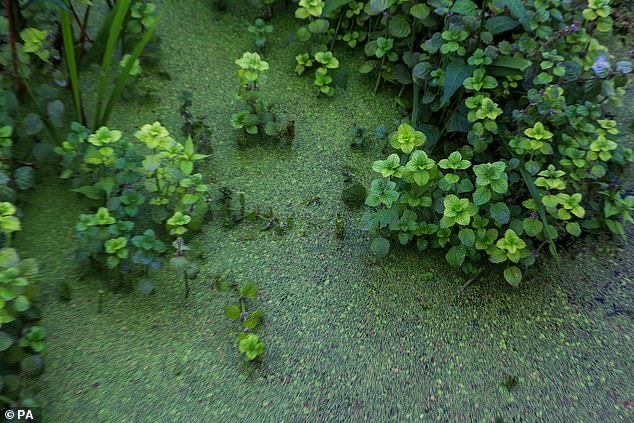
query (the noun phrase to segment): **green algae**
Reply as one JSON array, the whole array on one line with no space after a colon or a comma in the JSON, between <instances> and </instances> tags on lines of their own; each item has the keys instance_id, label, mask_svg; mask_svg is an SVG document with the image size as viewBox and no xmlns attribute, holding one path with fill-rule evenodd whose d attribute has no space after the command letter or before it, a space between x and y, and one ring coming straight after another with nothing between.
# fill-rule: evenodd
<instances>
[{"instance_id":1,"label":"green algae","mask_svg":"<svg viewBox=\"0 0 634 423\"><path fill-rule=\"evenodd\" d=\"M295 121L297 138L289 149L263 143L239 149L228 121L237 108L233 61L253 44L246 27L255 15L232 4L227 13L218 15L205 0L190 0L173 8L158 30L163 40L163 65L173 80L154 80L159 101L142 106L122 102L109 125L128 131L158 118L176 134L180 125L177 95L183 89L194 92L194 114L207 114L214 133L214 153L202 171L214 187L228 186L246 193L248 204L273 207L277 215L294 217L294 228L282 237L247 224L227 231L218 221L210 221L192 245L200 252L201 272L187 301L182 300L182 284L174 274L162 273L154 296L105 291L102 314L97 314L98 291L107 283L91 272L78 279L83 270L74 263L72 229L78 215L89 207L53 177L47 178L28 199L18 245L24 255L38 258L44 265L42 283L45 326L49 332L47 370L38 382L47 403L44 414L50 422L95 421L112 422L135 421L355 421L360 420L487 421L500 417L506 421L627 421L631 419L633 332L631 313L633 263L632 245L614 246L591 253L567 255L560 266L546 259L528 283L515 290L498 277L478 281L463 292L461 275L446 266L442 254L398 248L383 260L372 257L365 234L357 228L361 212L347 210L340 198L345 182L344 169L354 169L356 181L366 184L371 180L371 162L380 155L380 144L360 152L348 148L352 121L371 128L379 124L393 124L399 114L389 93L373 97L371 83L353 73L360 58L346 57L347 88L332 98L317 98L311 78L294 75L294 54L302 48L287 43L296 21L278 16L265 56L272 68L264 96L274 100L280 116ZM213 289L213 276L226 273L238 280L256 280L266 321L261 333L266 346L263 363L255 368L244 363L237 350L231 322L222 315L228 298ZM72 286L72 301L59 301L56 287L64 280ZM345 223L345 240L335 239L337 213ZM511 391L503 387L508 374L518 381Z\"/></svg>"}]
</instances>

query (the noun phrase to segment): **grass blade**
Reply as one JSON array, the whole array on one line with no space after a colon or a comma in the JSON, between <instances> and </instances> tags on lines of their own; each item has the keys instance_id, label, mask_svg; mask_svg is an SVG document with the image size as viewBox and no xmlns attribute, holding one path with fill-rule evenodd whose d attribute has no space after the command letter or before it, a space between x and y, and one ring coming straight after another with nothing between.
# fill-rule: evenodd
<instances>
[{"instance_id":1,"label":"grass blade","mask_svg":"<svg viewBox=\"0 0 634 423\"><path fill-rule=\"evenodd\" d=\"M129 73L137 59L138 60L146 46L152 37L154 32L164 13L170 6L173 0L168 0L166 4L153 24L144 34L142 38L137 45L136 45L126 66L121 70L107 104L99 121L99 126L103 126L107 124L109 118L113 108L121 93L129 77Z\"/></svg>"},{"instance_id":2,"label":"grass blade","mask_svg":"<svg viewBox=\"0 0 634 423\"><path fill-rule=\"evenodd\" d=\"M112 59L115 53L117 43L120 37L124 21L129 9L131 0L118 0L113 11L113 18L103 57L98 87L95 120L95 129L101 126L103 120L101 116L104 96L106 87L106 83L111 71Z\"/></svg>"},{"instance_id":3,"label":"grass blade","mask_svg":"<svg viewBox=\"0 0 634 423\"><path fill-rule=\"evenodd\" d=\"M554 240L552 238L549 230L550 226L547 221L546 214L541 201L539 194L532 178L527 172L524 167L522 162L519 167L520 172L523 178L530 193L536 204L538 211L540 217L544 226L544 233L549 243L549 249L551 253L555 258L559 264L559 257Z\"/></svg>"},{"instance_id":4,"label":"grass blade","mask_svg":"<svg viewBox=\"0 0 634 423\"><path fill-rule=\"evenodd\" d=\"M82 114L79 80L79 76L74 45L74 38L71 17L67 10L60 8L60 18L61 26L64 48L64 52L67 64L68 72L73 96L73 100L76 114L76 120L83 123Z\"/></svg>"}]
</instances>

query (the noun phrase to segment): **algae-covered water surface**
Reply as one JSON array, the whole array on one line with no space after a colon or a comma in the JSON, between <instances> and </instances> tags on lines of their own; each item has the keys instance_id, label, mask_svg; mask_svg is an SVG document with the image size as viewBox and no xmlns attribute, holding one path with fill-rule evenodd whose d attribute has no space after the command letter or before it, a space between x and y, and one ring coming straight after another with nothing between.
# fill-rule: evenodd
<instances>
[{"instance_id":1,"label":"algae-covered water surface","mask_svg":"<svg viewBox=\"0 0 634 423\"><path fill-rule=\"evenodd\" d=\"M259 206L293 222L286 232L262 231L262 225L246 223L228 229L214 210L190 243L199 270L185 299L182 279L167 267L157 273L155 293L146 296L134 289L112 289L109 278L76 262L75 226L80 214L95 210L95 203L76 194L53 168L39 173L37 186L23 199L22 227L14 243L24 257L36 258L42 267L41 285L42 324L48 331L45 372L35 381L43 399L46 422L202 421L396 421L613 422L634 420L634 338L633 312L634 249L629 241L582 242L559 248L560 263L543 253L539 263L527 270L519 287L510 286L499 273L487 271L462 290L466 277L446 263L444 250L394 246L384 259L372 253L368 234L359 228L364 209L348 209L341 199L342 190L355 181L367 187L376 176L371 163L385 158L383 141L358 150L350 147L352 124L372 128L383 125L395 130L404 115L395 100L399 90L387 85L373 95L375 79L357 73L364 54L337 47L339 85L335 96L316 96L312 75L297 76L295 56L306 48L292 41L299 21L278 2L263 55L269 64L266 95L284 122L294 121L295 136L290 146L264 141L240 147L230 121L241 105L236 96L236 59L253 48L253 35L245 28L259 16L258 10L235 1L219 12L210 1L191 0L174 3L159 23L161 73L148 73L153 99L142 103L128 98L117 103L108 126L131 134L143 124L159 121L174 134L180 134L179 93L191 91L194 115L205 115L212 134L213 152L197 166L214 193L225 186L244 194L248 207ZM219 276L235 282L256 281L259 290L255 304L265 312L259 335L266 345L261 360L247 361L237 349L238 326L224 315L232 296L216 289ZM81 75L86 103L95 103L97 68ZM60 299L59 286L70 286L69 300ZM631 114L631 96L627 93L623 115ZM619 126L629 136L626 116Z\"/></svg>"}]
</instances>

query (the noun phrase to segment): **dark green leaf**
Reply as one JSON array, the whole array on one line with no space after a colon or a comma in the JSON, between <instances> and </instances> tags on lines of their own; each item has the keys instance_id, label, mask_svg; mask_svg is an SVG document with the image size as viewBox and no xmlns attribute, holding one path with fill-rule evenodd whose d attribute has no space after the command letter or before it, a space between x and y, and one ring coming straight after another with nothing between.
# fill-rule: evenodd
<instances>
[{"instance_id":1,"label":"dark green leaf","mask_svg":"<svg viewBox=\"0 0 634 423\"><path fill-rule=\"evenodd\" d=\"M508 224L510 217L510 211L508 207L505 203L499 202L492 205L489 211L492 218L496 221L503 224Z\"/></svg>"},{"instance_id":2,"label":"dark green leaf","mask_svg":"<svg viewBox=\"0 0 634 423\"><path fill-rule=\"evenodd\" d=\"M468 77L472 75L474 69L472 66L468 65L461 59L454 59L448 64L445 76L443 97L442 101L442 105L447 104L451 98L460 87L462 87L464 80Z\"/></svg>"},{"instance_id":3,"label":"dark green leaf","mask_svg":"<svg viewBox=\"0 0 634 423\"><path fill-rule=\"evenodd\" d=\"M531 31L528 14L522 0L504 0L504 3L511 13L514 16L518 19L526 31Z\"/></svg>"},{"instance_id":4,"label":"dark green leaf","mask_svg":"<svg viewBox=\"0 0 634 423\"><path fill-rule=\"evenodd\" d=\"M225 315L229 318L233 320L235 320L239 318L241 313L239 307L234 305L229 305L225 307Z\"/></svg>"},{"instance_id":5,"label":"dark green leaf","mask_svg":"<svg viewBox=\"0 0 634 423\"><path fill-rule=\"evenodd\" d=\"M14 340L10 335L3 331L0 331L0 351L4 351L6 350L13 344Z\"/></svg>"},{"instance_id":6,"label":"dark green leaf","mask_svg":"<svg viewBox=\"0 0 634 423\"><path fill-rule=\"evenodd\" d=\"M380 257L385 257L389 251L390 245L390 241L385 238L380 236L375 238L371 241L371 249L374 254Z\"/></svg>"},{"instance_id":7,"label":"dark green leaf","mask_svg":"<svg viewBox=\"0 0 634 423\"><path fill-rule=\"evenodd\" d=\"M446 254L446 259L449 264L454 267L460 267L464 261L466 254L466 250L463 244L450 248Z\"/></svg>"},{"instance_id":8,"label":"dark green leaf","mask_svg":"<svg viewBox=\"0 0 634 423\"><path fill-rule=\"evenodd\" d=\"M492 66L506 68L514 69L522 71L526 70L529 66L533 65L531 61L523 58L506 56L500 56L495 60L493 61Z\"/></svg>"},{"instance_id":9,"label":"dark green leaf","mask_svg":"<svg viewBox=\"0 0 634 423\"><path fill-rule=\"evenodd\" d=\"M20 190L25 190L29 189L33 187L35 183L34 172L32 167L28 166L21 166L15 170L14 174L15 182L17 186Z\"/></svg>"},{"instance_id":10,"label":"dark green leaf","mask_svg":"<svg viewBox=\"0 0 634 423\"><path fill-rule=\"evenodd\" d=\"M498 16L488 19L485 24L485 28L494 35L515 29L515 28L521 24L516 20L510 17L506 16Z\"/></svg>"},{"instance_id":11,"label":"dark green leaf","mask_svg":"<svg viewBox=\"0 0 634 423\"><path fill-rule=\"evenodd\" d=\"M325 4L322 10L322 17L330 18L335 17L336 13L344 6L350 3L353 0L325 0Z\"/></svg>"},{"instance_id":12,"label":"dark green leaf","mask_svg":"<svg viewBox=\"0 0 634 423\"><path fill-rule=\"evenodd\" d=\"M357 208L362 206L365 200L367 194L366 190L364 186L358 183L357 183L345 189L342 193L342 199L347 206L352 209Z\"/></svg>"},{"instance_id":13,"label":"dark green leaf","mask_svg":"<svg viewBox=\"0 0 634 423\"><path fill-rule=\"evenodd\" d=\"M20 135L28 137L35 135L42 131L44 128L44 124L40 116L35 113L28 113L21 122L20 129Z\"/></svg>"},{"instance_id":14,"label":"dark green leaf","mask_svg":"<svg viewBox=\"0 0 634 423\"><path fill-rule=\"evenodd\" d=\"M406 17L402 15L398 15L390 19L388 26L389 34L396 38L404 38L411 34L411 27L410 23Z\"/></svg>"}]
</instances>

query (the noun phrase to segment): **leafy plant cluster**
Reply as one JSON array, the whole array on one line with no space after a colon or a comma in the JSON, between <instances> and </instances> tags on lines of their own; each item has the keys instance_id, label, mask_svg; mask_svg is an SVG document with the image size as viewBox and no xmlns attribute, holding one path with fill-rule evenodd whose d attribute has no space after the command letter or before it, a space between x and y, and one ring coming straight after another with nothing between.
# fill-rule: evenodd
<instances>
[{"instance_id":1,"label":"leafy plant cluster","mask_svg":"<svg viewBox=\"0 0 634 423\"><path fill-rule=\"evenodd\" d=\"M46 330L38 324L41 316L38 304L39 291L37 286L38 266L34 259L21 259L18 253L11 245L13 237L22 227L17 207L14 186L21 190L32 186L32 175L21 175L20 166L13 172L11 164L12 126L0 127L0 156L3 160L0 164L0 320L0 367L2 371L0 377L0 395L7 406L37 406L36 394L32 389L29 379L40 374L43 369L43 358L45 351ZM8 175L14 175L13 179Z\"/></svg>"},{"instance_id":2,"label":"leafy plant cluster","mask_svg":"<svg viewBox=\"0 0 634 423\"><path fill-rule=\"evenodd\" d=\"M259 336L255 331L260 325L264 313L261 309L252 310L253 306L252 302L257 298L257 285L253 282L244 282L240 285L234 283L230 285L223 279L217 283L218 289L222 292L232 292L235 298L233 302L225 307L225 315L232 320L240 322L241 328L238 338L238 346L239 352L244 354L245 358L250 361L259 360L264 352L265 346Z\"/></svg>"},{"instance_id":3,"label":"leafy plant cluster","mask_svg":"<svg viewBox=\"0 0 634 423\"><path fill-rule=\"evenodd\" d=\"M209 188L203 181L202 174L194 172L196 163L208 156L195 152L191 136L183 143L176 141L158 121L141 127L134 135L134 139L128 139L119 131L102 127L93 133L78 123L74 123L66 141L55 150L61 157L64 169L60 177L73 181L75 191L101 204L94 213L82 214L75 228L79 248L77 252L80 259L89 261L101 269L114 271L121 281L138 281L138 288L145 293L151 293L154 287L150 272L160 269L163 263L162 258L171 244L174 248L171 264L178 271L186 275L188 263L185 258L186 246L183 238L200 229L209 210L206 198Z\"/></svg>"},{"instance_id":4,"label":"leafy plant cluster","mask_svg":"<svg viewBox=\"0 0 634 423\"><path fill-rule=\"evenodd\" d=\"M191 137L197 149L204 154L208 154L212 152L212 132L211 128L206 121L207 116L198 116L193 114L189 108L193 106L192 93L184 90L178 97L181 103L179 108L179 112L183 120L183 124L181 128L183 135L187 137Z\"/></svg>"},{"instance_id":5,"label":"leafy plant cluster","mask_svg":"<svg viewBox=\"0 0 634 423\"><path fill-rule=\"evenodd\" d=\"M418 249L444 248L447 262L469 274L477 274L482 270L481 263L485 260L504 266L504 278L515 287L523 280L521 267L532 266L546 244L556 256L555 241L569 237L580 237L583 231L593 231L605 226L613 232L624 236L623 222L632 222L631 212L634 208L634 196L625 196L617 184L604 177L612 165L625 164L632 152L611 140L608 130L615 134L614 121L598 119L597 129L602 134L593 139L588 135L584 146L577 143L584 138L578 134L576 143L571 146L572 136L564 134L558 144L550 140L555 136L539 122L508 141L511 156L492 162L480 161L477 165L473 161L479 157L471 146L466 146L437 161L420 148L427 140L425 135L404 122L391 137L391 144L398 152L373 163L373 169L383 177L372 182L366 202L374 211L363 216L362 227L376 235L371 244L372 249L379 257L387 254L391 243L385 236L395 237L400 244L415 243ZM551 155L557 155L559 160L552 160ZM532 146L530 153L523 149ZM570 154L579 155L575 160Z\"/></svg>"},{"instance_id":6,"label":"leafy plant cluster","mask_svg":"<svg viewBox=\"0 0 634 423\"><path fill-rule=\"evenodd\" d=\"M375 142L380 141L385 139L389 133L389 131L386 126L381 125L377 126L371 134L367 127L358 125L355 123L351 130L352 141L351 142L351 146L360 148L369 146L371 142Z\"/></svg>"},{"instance_id":7,"label":"leafy plant cluster","mask_svg":"<svg viewBox=\"0 0 634 423\"><path fill-rule=\"evenodd\" d=\"M7 406L38 406L37 395L33 390L30 379L41 374L43 370L43 357L46 351L45 341L47 334L46 330L38 324L41 317L38 301L39 291L36 281L38 274L38 264L32 259L21 259L14 248L2 247L0 251L0 289L2 293L0 300L0 365L2 369L0 395ZM14 207L9 203L0 203L1 213L6 213L8 207Z\"/></svg>"},{"instance_id":8,"label":"leafy plant cluster","mask_svg":"<svg viewBox=\"0 0 634 423\"><path fill-rule=\"evenodd\" d=\"M334 41L332 28L329 20L325 18L330 12L330 3L319 0L300 0L295 13L295 17L307 22L297 30L295 36L296 40L302 43L311 42L311 50L296 55L297 64L295 70L298 75L302 75L309 68L314 69L314 84L318 89L320 94L332 96L336 93L333 84L333 79L329 72L340 67L339 60L334 56L332 43L328 46L329 42Z\"/></svg>"},{"instance_id":9,"label":"leafy plant cluster","mask_svg":"<svg viewBox=\"0 0 634 423\"><path fill-rule=\"evenodd\" d=\"M33 112L23 116L24 136L35 136L46 130L52 140L58 143L62 140L59 129L64 126L65 106L61 100L63 88L70 89L75 119L88 126L79 80L82 70L101 56L101 70L99 77L93 129L107 124L115 104L125 91L132 92L142 71L141 60L149 64L156 63L159 38L153 34L161 14L153 3L145 0L120 0L114 3L108 2L109 12L96 29L90 26L93 4L89 0L69 1L47 0L36 2L24 2L10 0L4 3L4 14L0 18L4 23L0 28L0 68L8 78L3 80L4 89L15 89L18 98L27 95ZM107 93L110 84L113 88Z\"/></svg>"},{"instance_id":10,"label":"leafy plant cluster","mask_svg":"<svg viewBox=\"0 0 634 423\"><path fill-rule=\"evenodd\" d=\"M244 108L232 116L232 127L242 130L245 136L250 135L265 134L269 136L273 136L278 135L281 129L276 117L271 109L271 105L260 97L260 92L262 84L266 82L266 73L269 69L269 64L261 58L260 54L253 52L245 52L242 57L235 62L239 67L237 74L239 82L239 90L236 98L246 104Z\"/></svg>"}]
</instances>

